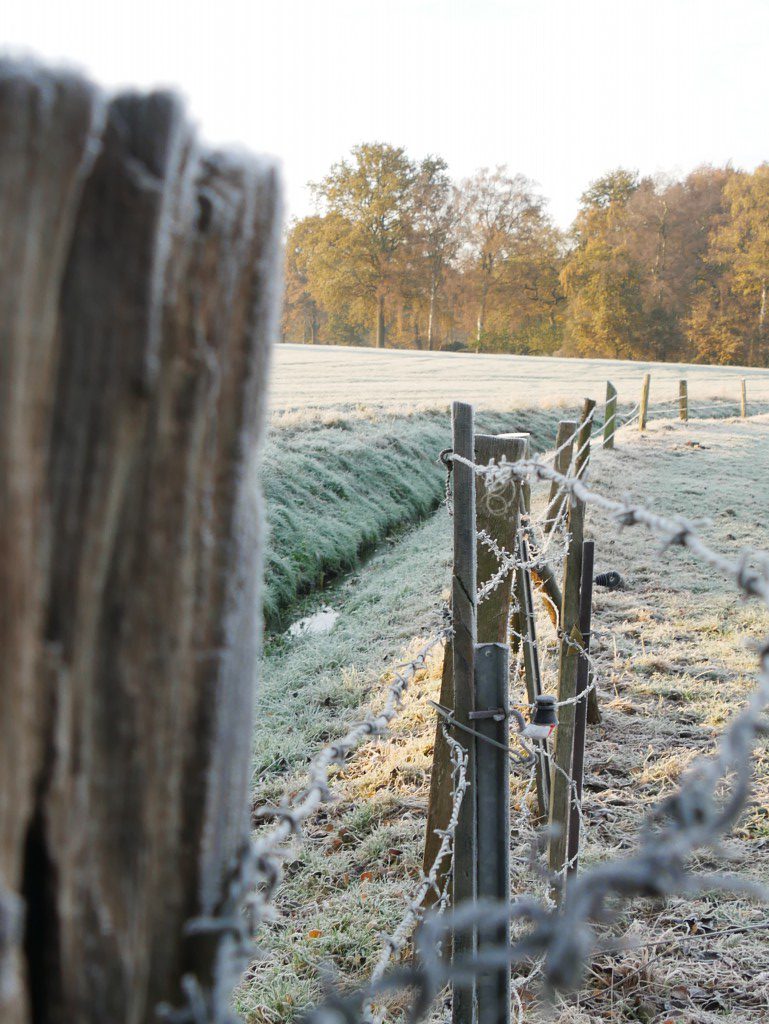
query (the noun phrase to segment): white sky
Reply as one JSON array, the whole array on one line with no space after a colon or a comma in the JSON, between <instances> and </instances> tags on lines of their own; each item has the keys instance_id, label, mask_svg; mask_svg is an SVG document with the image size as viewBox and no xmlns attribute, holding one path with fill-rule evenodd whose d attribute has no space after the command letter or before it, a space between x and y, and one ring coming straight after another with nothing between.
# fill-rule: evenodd
<instances>
[{"instance_id":1,"label":"white sky","mask_svg":"<svg viewBox=\"0 0 769 1024\"><path fill-rule=\"evenodd\" d=\"M318 179L358 141L384 141L404 145L415 158L434 152L445 157L457 178L479 167L505 163L538 182L556 220L566 227L589 180L620 163L646 173L687 171L703 161L751 168L769 157L766 135L769 106L769 0L279 0L0 0L0 44L12 53L24 52L78 66L106 86L173 84L186 96L193 117L211 143L233 143L281 157L288 188L289 213L302 215L312 208L305 182Z\"/></svg>"}]
</instances>

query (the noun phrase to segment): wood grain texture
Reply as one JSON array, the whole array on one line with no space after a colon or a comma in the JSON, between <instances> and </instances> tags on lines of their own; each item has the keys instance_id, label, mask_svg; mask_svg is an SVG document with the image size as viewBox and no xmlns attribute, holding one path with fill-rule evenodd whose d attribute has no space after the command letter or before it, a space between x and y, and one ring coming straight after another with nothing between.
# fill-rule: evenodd
<instances>
[{"instance_id":1,"label":"wood grain texture","mask_svg":"<svg viewBox=\"0 0 769 1024\"><path fill-rule=\"evenodd\" d=\"M41 673L46 654L43 636L48 554L51 546L51 524L46 489L48 442L58 348L57 328L59 291L81 193L94 156L104 109L96 91L78 76L53 74L30 64L19 65L0 61L0 379L0 731L0 1018L9 1024L26 1020L30 1011L23 953L27 840L34 827L36 794L46 758L45 700Z\"/></svg>"},{"instance_id":2,"label":"wood grain texture","mask_svg":"<svg viewBox=\"0 0 769 1024\"><path fill-rule=\"evenodd\" d=\"M234 962L232 924L242 892L236 880L248 834L247 800L259 619L261 518L256 466L262 430L268 353L276 319L280 252L280 189L271 164L201 151L175 97L158 93L120 95L109 106L97 158L90 169L52 289L58 368L49 381L43 451L45 496L51 511L51 541L42 549L44 583L39 635L47 657L38 677L43 738L24 857L27 920L26 969L34 1022L154 1022L159 1001L183 1005L181 978L192 976L213 1021L226 1018ZM41 248L49 241L50 229L39 223Z\"/></svg>"}]
</instances>

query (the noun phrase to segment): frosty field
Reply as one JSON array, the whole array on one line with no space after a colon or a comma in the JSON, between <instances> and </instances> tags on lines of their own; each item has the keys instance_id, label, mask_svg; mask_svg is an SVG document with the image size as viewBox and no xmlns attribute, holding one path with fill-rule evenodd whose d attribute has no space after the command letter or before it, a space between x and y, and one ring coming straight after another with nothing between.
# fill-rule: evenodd
<instances>
[{"instance_id":1,"label":"frosty field","mask_svg":"<svg viewBox=\"0 0 769 1024\"><path fill-rule=\"evenodd\" d=\"M594 630L603 722L588 735L583 864L587 867L633 849L645 811L666 794L697 757L712 751L716 737L744 701L754 682L756 655L749 645L767 631L767 614L761 605L743 601L728 582L676 548L660 557L657 544L639 529L620 531L591 510L587 532L596 542L596 570L618 569L626 581L626 590L596 593ZM265 958L253 964L236 1002L249 1024L275 1024L296 1019L303 1007L321 997L321 968L332 967L349 985L364 979L418 884L435 722L427 700L438 696L440 656L418 678L390 735L362 747L344 769L334 769L334 798L310 824L306 841L292 853L277 904L279 917L262 938ZM443 508L420 524L381 548L361 571L324 592L322 600L340 614L331 632L294 641L272 638L267 647L254 768L255 806L300 790L309 756L361 717L362 708L380 707L390 664L431 632L450 577L450 522ZM549 1017L536 983L522 974L514 979L522 1021L554 1020L560 1024L617 1024L627 1022L694 1024L757 1024L765 1020L769 998L769 944L764 940L766 910L741 894L705 886L700 892L662 904L641 900L613 923L613 951L594 956L581 996L559 998ZM653 421L646 435L624 428L615 452L594 451L590 483L605 493L630 490L652 508L702 520L704 537L729 556L746 547L769 548L769 479L765 473L769 415L746 420ZM752 802L725 847L696 857L699 871L733 871L754 882L769 883L769 765L765 740L758 749ZM512 839L513 893L544 896L544 879L528 869L533 837L524 814ZM522 777L511 775L511 795L515 819L531 804ZM390 1003L388 1020L403 1019L397 997ZM445 1021L445 1007L439 1001L431 1020ZM553 649L543 618L543 651ZM546 690L554 687L553 671L545 671Z\"/></svg>"},{"instance_id":2,"label":"frosty field","mask_svg":"<svg viewBox=\"0 0 769 1024\"><path fill-rule=\"evenodd\" d=\"M769 371L736 367L460 353L284 344L276 346L272 371L271 408L276 411L347 406L425 407L445 409L452 399L470 402L481 408L498 410L573 404L585 396L603 400L607 378L617 387L620 401L635 404L644 372L652 372L651 405L677 399L679 379L688 379L691 399L727 396L737 401L742 376L748 379L748 395L769 401Z\"/></svg>"}]
</instances>

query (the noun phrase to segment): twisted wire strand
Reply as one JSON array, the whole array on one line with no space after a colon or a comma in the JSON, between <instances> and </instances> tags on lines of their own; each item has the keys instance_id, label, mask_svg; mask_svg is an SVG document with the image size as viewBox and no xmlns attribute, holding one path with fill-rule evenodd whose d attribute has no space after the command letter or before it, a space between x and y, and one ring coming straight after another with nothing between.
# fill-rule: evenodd
<instances>
[{"instance_id":1,"label":"twisted wire strand","mask_svg":"<svg viewBox=\"0 0 769 1024\"><path fill-rule=\"evenodd\" d=\"M283 876L283 865L286 855L286 845L291 838L301 837L304 823L330 798L329 771L333 765L344 764L348 755L361 743L386 731L401 708L404 695L413 676L424 667L431 651L449 637L454 630L447 624L431 637L411 660L395 667L393 679L388 686L384 707L351 727L344 736L323 748L313 759L308 770L308 783L299 796L278 806L263 806L255 812L256 817L277 819L278 823L266 834L257 837L253 843L252 856L255 889L249 901L252 921L256 924L263 919Z\"/></svg>"}]
</instances>

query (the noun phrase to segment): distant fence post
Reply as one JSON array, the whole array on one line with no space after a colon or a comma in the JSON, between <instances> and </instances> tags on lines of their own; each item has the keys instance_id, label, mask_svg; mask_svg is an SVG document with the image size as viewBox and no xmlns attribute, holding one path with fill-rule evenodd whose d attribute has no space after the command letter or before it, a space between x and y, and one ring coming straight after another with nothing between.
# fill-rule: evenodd
<instances>
[{"instance_id":1,"label":"distant fence post","mask_svg":"<svg viewBox=\"0 0 769 1024\"><path fill-rule=\"evenodd\" d=\"M510 823L509 804L509 760L506 750L486 742L477 742L476 749L477 812L477 897L508 902L510 897L509 864ZM476 709L472 714L475 729L481 734L506 748L508 743L509 715L509 656L507 643L477 644L475 666ZM510 969L506 963L503 968L480 975L477 982L477 1024L506 1024L510 1018ZM478 928L478 952L480 957L484 947L509 946L510 927L508 922L493 929Z\"/></svg>"},{"instance_id":2,"label":"distant fence post","mask_svg":"<svg viewBox=\"0 0 769 1024\"><path fill-rule=\"evenodd\" d=\"M741 418L747 418L747 404L746 383L746 379L742 377L741 382Z\"/></svg>"},{"instance_id":3,"label":"distant fence post","mask_svg":"<svg viewBox=\"0 0 769 1024\"><path fill-rule=\"evenodd\" d=\"M688 399L688 385L686 379L679 380L679 419L685 422L689 420Z\"/></svg>"},{"instance_id":4,"label":"distant fence post","mask_svg":"<svg viewBox=\"0 0 769 1024\"><path fill-rule=\"evenodd\" d=\"M607 381L606 390L605 414L603 432L603 445L604 449L614 449L615 444L616 422L617 396L617 390L611 381Z\"/></svg>"},{"instance_id":5,"label":"distant fence post","mask_svg":"<svg viewBox=\"0 0 769 1024\"><path fill-rule=\"evenodd\" d=\"M576 703L571 777L573 781L568 835L567 858L567 874L573 876L577 872L579 848L584 769L584 760L587 718L587 702L586 697ZM589 661L591 630L594 558L594 542L586 540L583 544L580 596L579 625L582 647L577 672L576 697L586 693L589 684L590 670Z\"/></svg>"},{"instance_id":6,"label":"distant fence post","mask_svg":"<svg viewBox=\"0 0 769 1024\"><path fill-rule=\"evenodd\" d=\"M519 631L523 638L523 663L526 685L527 700L531 706L535 705L537 697L542 694L541 673L537 643L535 614L533 605L532 574L528 569L518 566L516 582L516 594L520 610L518 614ZM537 756L536 771L536 780L538 811L538 820L545 821L548 815L550 796L550 786L548 740L534 740L533 745ZM522 535L520 539L520 561L525 564L529 561L530 554L526 537Z\"/></svg>"},{"instance_id":7,"label":"distant fence post","mask_svg":"<svg viewBox=\"0 0 769 1024\"><path fill-rule=\"evenodd\" d=\"M572 458L574 439L578 426L577 422L573 420L563 420L559 422L556 438L556 455L554 467L559 474L564 475L568 473ZM558 482L554 480L551 485L547 510L544 525L545 532L551 532L567 499Z\"/></svg>"},{"instance_id":8,"label":"distant fence post","mask_svg":"<svg viewBox=\"0 0 769 1024\"><path fill-rule=\"evenodd\" d=\"M474 675L476 636L476 598L477 576L476 549L476 502L475 473L471 467L456 460L453 464L454 507L453 523L454 557L452 586L454 713L459 724L472 728L470 715L475 710ZM476 753L474 736L463 731L462 741L468 752L467 778L469 786L462 803L455 838L453 893L453 905L475 900L477 892L476 859ZM474 413L471 405L455 401L452 407L453 454L474 462ZM475 984L471 983L453 989L452 1016L454 1024L472 1024L474 1018ZM476 936L472 931L461 931L454 935L453 955L458 958L475 956Z\"/></svg>"},{"instance_id":9,"label":"distant fence post","mask_svg":"<svg viewBox=\"0 0 769 1024\"><path fill-rule=\"evenodd\" d=\"M581 640L579 629L579 611L585 505L582 500L571 494L569 501L568 529L571 539L564 569L563 596L560 620L561 643L560 648L558 701L568 701L575 697ZM552 873L561 873L566 862L570 803L570 785L575 715L574 703L560 707L554 758L554 774L551 787L550 810L550 825L558 830L549 840L549 865ZM589 459L589 444L594 400L585 399L577 442L578 450L574 471L576 476L583 476Z\"/></svg>"},{"instance_id":10,"label":"distant fence post","mask_svg":"<svg viewBox=\"0 0 769 1024\"><path fill-rule=\"evenodd\" d=\"M650 388L650 373L646 373L643 379L640 402L639 421L639 430L642 431L646 430L648 411L648 407Z\"/></svg>"}]
</instances>

